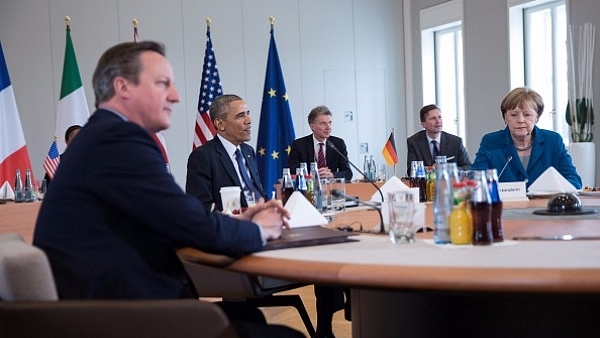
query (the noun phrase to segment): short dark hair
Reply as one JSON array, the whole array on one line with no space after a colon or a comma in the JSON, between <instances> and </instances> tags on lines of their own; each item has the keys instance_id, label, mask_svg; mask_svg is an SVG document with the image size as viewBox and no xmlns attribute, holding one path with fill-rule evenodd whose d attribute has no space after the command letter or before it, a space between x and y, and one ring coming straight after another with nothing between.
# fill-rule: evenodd
<instances>
[{"instance_id":1,"label":"short dark hair","mask_svg":"<svg viewBox=\"0 0 600 338\"><path fill-rule=\"evenodd\" d=\"M437 109L439 110L439 108L437 105L433 104L429 104L421 108L420 113L420 121L425 123L428 112L432 110Z\"/></svg>"},{"instance_id":2,"label":"short dark hair","mask_svg":"<svg viewBox=\"0 0 600 338\"><path fill-rule=\"evenodd\" d=\"M95 96L95 105L97 108L100 103L110 100L115 94L113 83L116 77L122 77L136 84L139 82L139 75L141 71L141 62L139 56L142 52L150 51L158 53L165 56L165 48L162 43L151 41L144 41L140 42L127 42L118 44L110 48L103 53L98 62L92 78L92 83Z\"/></svg>"},{"instance_id":3,"label":"short dark hair","mask_svg":"<svg viewBox=\"0 0 600 338\"><path fill-rule=\"evenodd\" d=\"M211 120L214 124L215 119L219 118L223 119L229 111L229 104L234 101L243 100L241 97L233 94L225 94L220 96L219 96L214 100L210 106L209 111L209 115Z\"/></svg>"},{"instance_id":4,"label":"short dark hair","mask_svg":"<svg viewBox=\"0 0 600 338\"><path fill-rule=\"evenodd\" d=\"M65 138L65 143L69 143L69 137L70 135L73 131L78 130L82 128L82 126L78 125L73 125L69 127L68 127L66 131L64 136Z\"/></svg>"},{"instance_id":5,"label":"short dark hair","mask_svg":"<svg viewBox=\"0 0 600 338\"><path fill-rule=\"evenodd\" d=\"M324 115L328 115L331 116L332 114L328 107L324 106L325 105L321 105L316 107L311 110L308 116L308 123L310 124L314 122L318 116Z\"/></svg>"},{"instance_id":6,"label":"short dark hair","mask_svg":"<svg viewBox=\"0 0 600 338\"><path fill-rule=\"evenodd\" d=\"M505 119L505 115L508 110L511 110L523 105L524 104L532 104L537 114L538 119L542 115L544 108L544 104L541 95L532 89L525 87L519 87L510 91L503 99L501 103L500 107L502 114L503 119Z\"/></svg>"}]
</instances>

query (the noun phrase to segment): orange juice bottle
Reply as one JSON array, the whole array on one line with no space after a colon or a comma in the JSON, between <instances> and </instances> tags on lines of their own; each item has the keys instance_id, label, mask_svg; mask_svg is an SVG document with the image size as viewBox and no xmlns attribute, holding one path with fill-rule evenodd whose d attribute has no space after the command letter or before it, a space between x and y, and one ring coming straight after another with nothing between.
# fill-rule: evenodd
<instances>
[{"instance_id":1,"label":"orange juice bottle","mask_svg":"<svg viewBox=\"0 0 600 338\"><path fill-rule=\"evenodd\" d=\"M459 245L470 244L472 241L472 219L467 210L467 206L469 201L469 197L468 190L465 182L457 182L453 184L453 209L450 215L449 221L450 225L450 239L452 244Z\"/></svg>"}]
</instances>

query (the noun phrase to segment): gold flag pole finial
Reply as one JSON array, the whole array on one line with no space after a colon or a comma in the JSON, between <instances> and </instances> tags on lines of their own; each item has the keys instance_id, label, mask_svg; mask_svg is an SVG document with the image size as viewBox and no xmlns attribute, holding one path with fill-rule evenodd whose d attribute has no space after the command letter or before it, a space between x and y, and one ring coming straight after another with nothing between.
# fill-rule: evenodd
<instances>
[{"instance_id":1,"label":"gold flag pole finial","mask_svg":"<svg viewBox=\"0 0 600 338\"><path fill-rule=\"evenodd\" d=\"M132 19L133 28L137 28L138 22L139 21L135 18Z\"/></svg>"},{"instance_id":2,"label":"gold flag pole finial","mask_svg":"<svg viewBox=\"0 0 600 338\"><path fill-rule=\"evenodd\" d=\"M206 17L205 20L207 27L208 28L210 28L211 21L212 21L210 17Z\"/></svg>"},{"instance_id":3,"label":"gold flag pole finial","mask_svg":"<svg viewBox=\"0 0 600 338\"><path fill-rule=\"evenodd\" d=\"M272 14L270 17L269 15L269 18L271 29L273 29L274 25L275 18Z\"/></svg>"},{"instance_id":4,"label":"gold flag pole finial","mask_svg":"<svg viewBox=\"0 0 600 338\"><path fill-rule=\"evenodd\" d=\"M70 16L66 15L64 19L66 24L67 28L70 28Z\"/></svg>"}]
</instances>

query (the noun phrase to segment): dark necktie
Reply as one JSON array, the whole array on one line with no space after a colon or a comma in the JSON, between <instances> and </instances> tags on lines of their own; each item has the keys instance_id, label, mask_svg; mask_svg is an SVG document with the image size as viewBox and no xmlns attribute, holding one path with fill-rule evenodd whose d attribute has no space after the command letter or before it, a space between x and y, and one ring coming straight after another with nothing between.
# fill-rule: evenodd
<instances>
[{"instance_id":1,"label":"dark necktie","mask_svg":"<svg viewBox=\"0 0 600 338\"><path fill-rule=\"evenodd\" d=\"M435 160L438 155L439 157L438 145L437 147L437 142L436 140L432 140L431 142L432 146L432 156L435 163Z\"/></svg>"},{"instance_id":2,"label":"dark necktie","mask_svg":"<svg viewBox=\"0 0 600 338\"><path fill-rule=\"evenodd\" d=\"M324 144L325 143L318 143L319 147L318 153L317 164L318 168L326 167L326 161L323 148Z\"/></svg>"},{"instance_id":3,"label":"dark necktie","mask_svg":"<svg viewBox=\"0 0 600 338\"><path fill-rule=\"evenodd\" d=\"M235 150L235 155L239 170L245 185L247 189L253 192L255 196L256 200L262 196L253 183L251 178L249 177L248 172L244 163L243 156L239 148Z\"/></svg>"}]
</instances>

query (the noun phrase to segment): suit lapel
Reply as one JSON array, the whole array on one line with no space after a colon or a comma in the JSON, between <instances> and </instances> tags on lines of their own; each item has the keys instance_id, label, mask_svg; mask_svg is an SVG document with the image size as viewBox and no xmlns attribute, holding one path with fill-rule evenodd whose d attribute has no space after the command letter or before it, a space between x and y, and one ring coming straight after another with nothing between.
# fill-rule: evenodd
<instances>
[{"instance_id":1,"label":"suit lapel","mask_svg":"<svg viewBox=\"0 0 600 338\"><path fill-rule=\"evenodd\" d=\"M429 164L435 163L435 159L433 159L430 149L426 133L423 131L422 135L421 133L422 141L418 143L419 150L420 150L424 156L421 158L428 158L432 160ZM428 165L428 162L423 164ZM441 153L441 146L440 148L440 155Z\"/></svg>"},{"instance_id":2,"label":"suit lapel","mask_svg":"<svg viewBox=\"0 0 600 338\"><path fill-rule=\"evenodd\" d=\"M225 171L232 181L237 185L241 187L242 185L240 181L237 173L233 165L231 158L227 153L223 145L219 139L216 136L215 138L217 145L216 149L219 157L218 159L221 163L222 167L225 168Z\"/></svg>"}]
</instances>

